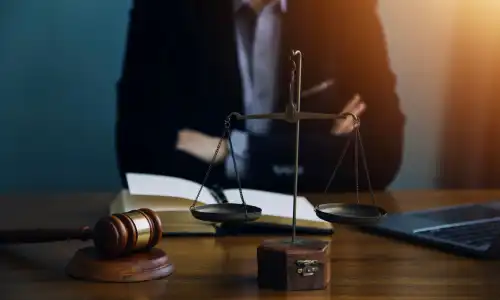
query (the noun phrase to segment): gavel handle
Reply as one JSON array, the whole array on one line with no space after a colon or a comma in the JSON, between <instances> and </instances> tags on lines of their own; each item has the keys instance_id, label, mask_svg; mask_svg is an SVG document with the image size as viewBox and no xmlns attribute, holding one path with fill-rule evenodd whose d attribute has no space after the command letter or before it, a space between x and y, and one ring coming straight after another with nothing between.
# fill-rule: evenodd
<instances>
[{"instance_id":1,"label":"gavel handle","mask_svg":"<svg viewBox=\"0 0 500 300\"><path fill-rule=\"evenodd\" d=\"M88 227L84 227L77 229L44 229L10 230L0 230L0 244L33 243L52 242L56 241L75 240L80 240L84 241L92 238L92 230Z\"/></svg>"}]
</instances>

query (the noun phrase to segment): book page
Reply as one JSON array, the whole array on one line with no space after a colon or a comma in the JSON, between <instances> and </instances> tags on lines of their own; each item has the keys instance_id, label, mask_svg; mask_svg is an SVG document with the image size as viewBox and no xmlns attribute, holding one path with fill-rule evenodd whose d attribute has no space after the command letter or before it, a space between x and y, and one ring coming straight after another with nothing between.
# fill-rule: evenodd
<instances>
[{"instance_id":1,"label":"book page","mask_svg":"<svg viewBox=\"0 0 500 300\"><path fill-rule=\"evenodd\" d=\"M111 213L121 213L145 207L149 208L157 212L176 212L187 211L193 202L189 199L177 197L163 196L139 195L130 195L127 190L117 197L116 202L114 202L118 204L111 206Z\"/></svg>"},{"instance_id":2,"label":"book page","mask_svg":"<svg viewBox=\"0 0 500 300\"><path fill-rule=\"evenodd\" d=\"M243 189L243 195L244 199L247 204L259 207L262 209L262 214L272 216L288 218L293 218L293 195L282 194L278 193L248 189ZM304 197L299 196L297 199L297 219L312 221L325 222L318 218L314 210L314 206ZM235 203L242 203L238 189L229 189L224 191L228 202Z\"/></svg>"},{"instance_id":3,"label":"book page","mask_svg":"<svg viewBox=\"0 0 500 300\"><path fill-rule=\"evenodd\" d=\"M201 184L191 181L185 179L167 176L147 174L127 173L126 176L130 195L164 196L177 197L188 199L194 201L200 188ZM204 187L197 200L205 204L216 204L215 198L211 195L210 190Z\"/></svg>"}]
</instances>

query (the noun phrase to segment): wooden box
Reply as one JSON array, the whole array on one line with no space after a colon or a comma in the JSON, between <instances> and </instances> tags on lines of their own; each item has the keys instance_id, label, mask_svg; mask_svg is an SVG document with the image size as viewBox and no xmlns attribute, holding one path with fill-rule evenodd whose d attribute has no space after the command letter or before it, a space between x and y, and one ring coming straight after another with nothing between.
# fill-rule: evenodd
<instances>
[{"instance_id":1,"label":"wooden box","mask_svg":"<svg viewBox=\"0 0 500 300\"><path fill-rule=\"evenodd\" d=\"M330 243L325 241L310 239L297 239L292 243L291 239L286 240L267 240L261 243L257 250L258 270L258 282L259 288L266 289L285 290L290 291L326 289L330 281L330 266L329 249Z\"/></svg>"}]
</instances>

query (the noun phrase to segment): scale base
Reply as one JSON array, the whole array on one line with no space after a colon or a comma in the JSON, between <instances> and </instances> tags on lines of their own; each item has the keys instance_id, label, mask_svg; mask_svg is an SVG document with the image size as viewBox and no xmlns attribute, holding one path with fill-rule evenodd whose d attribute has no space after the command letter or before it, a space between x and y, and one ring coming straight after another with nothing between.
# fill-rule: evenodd
<instances>
[{"instance_id":1,"label":"scale base","mask_svg":"<svg viewBox=\"0 0 500 300\"><path fill-rule=\"evenodd\" d=\"M258 286L262 289L267 289L291 291L320 290L328 288L330 280L330 259L329 255L330 243L325 241L309 239L297 239L292 243L291 239L283 240L264 240L257 249L258 271Z\"/></svg>"},{"instance_id":2,"label":"scale base","mask_svg":"<svg viewBox=\"0 0 500 300\"><path fill-rule=\"evenodd\" d=\"M168 276L172 274L174 270L174 266L170 262L165 252L158 248L154 248L148 251L135 253L116 259L104 259L99 257L94 247L87 247L77 251L66 267L66 272L69 276L74 278L88 281L125 283L126 282L139 282L160 279Z\"/></svg>"}]
</instances>

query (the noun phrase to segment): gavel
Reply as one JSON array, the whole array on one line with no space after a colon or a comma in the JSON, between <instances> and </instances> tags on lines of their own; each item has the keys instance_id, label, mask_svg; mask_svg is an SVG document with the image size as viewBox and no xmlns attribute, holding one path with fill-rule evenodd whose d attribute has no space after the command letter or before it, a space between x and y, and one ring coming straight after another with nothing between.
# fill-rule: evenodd
<instances>
[{"instance_id":1,"label":"gavel","mask_svg":"<svg viewBox=\"0 0 500 300\"><path fill-rule=\"evenodd\" d=\"M87 226L77 229L55 229L11 230L0 230L0 244L35 243L71 240L80 240L84 241L92 239L97 252L101 257L111 259L127 255L133 252L145 251L149 250L158 244L162 237L162 227L161 220L155 212L146 208L142 208L137 210L132 210L128 212L107 216L98 220L93 229Z\"/></svg>"}]
</instances>

